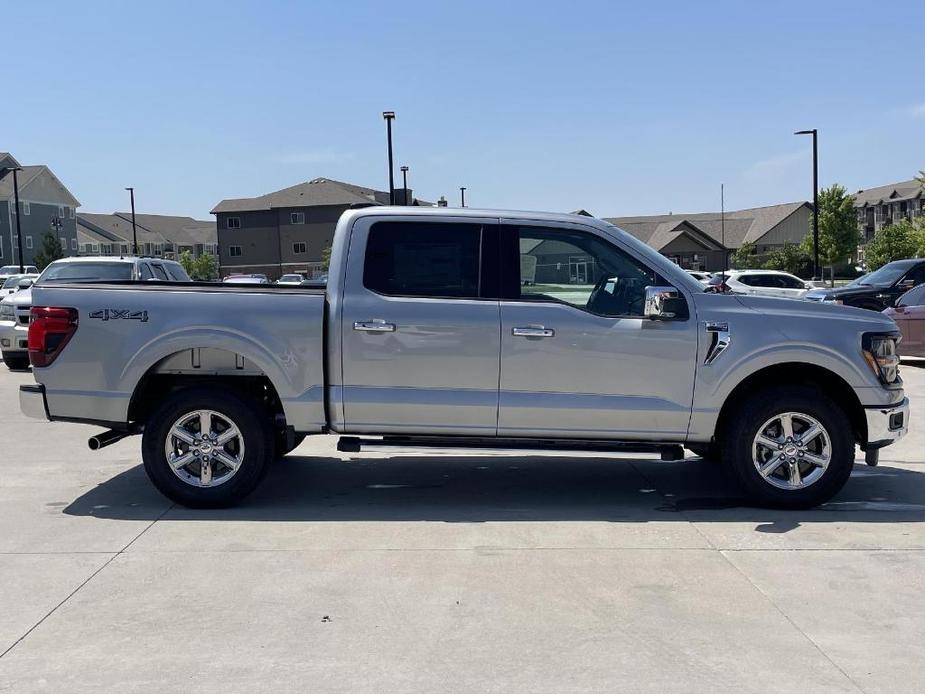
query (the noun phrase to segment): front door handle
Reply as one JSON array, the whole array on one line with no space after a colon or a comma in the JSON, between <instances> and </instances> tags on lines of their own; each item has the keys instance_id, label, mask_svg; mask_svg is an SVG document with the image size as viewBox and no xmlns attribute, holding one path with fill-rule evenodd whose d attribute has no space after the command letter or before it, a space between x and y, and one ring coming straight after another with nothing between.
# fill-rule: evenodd
<instances>
[{"instance_id":1,"label":"front door handle","mask_svg":"<svg viewBox=\"0 0 925 694\"><path fill-rule=\"evenodd\" d=\"M516 327L512 328L512 336L533 337L538 338L553 337L555 333L554 329L549 329L542 326L529 326L525 327Z\"/></svg>"},{"instance_id":2,"label":"front door handle","mask_svg":"<svg viewBox=\"0 0 925 694\"><path fill-rule=\"evenodd\" d=\"M396 329L396 325L377 318L376 320L366 321L356 321L352 324L355 331L375 332L394 332Z\"/></svg>"}]
</instances>

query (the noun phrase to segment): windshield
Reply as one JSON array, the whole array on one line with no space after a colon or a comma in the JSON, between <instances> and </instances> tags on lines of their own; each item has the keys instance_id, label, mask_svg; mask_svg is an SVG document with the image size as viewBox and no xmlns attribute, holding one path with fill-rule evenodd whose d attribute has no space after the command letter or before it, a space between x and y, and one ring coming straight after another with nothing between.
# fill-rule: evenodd
<instances>
[{"instance_id":1,"label":"windshield","mask_svg":"<svg viewBox=\"0 0 925 694\"><path fill-rule=\"evenodd\" d=\"M886 265L868 275L858 282L859 285L870 286L884 286L891 285L899 279L909 268L910 264L906 262L894 262Z\"/></svg>"},{"instance_id":2,"label":"windshield","mask_svg":"<svg viewBox=\"0 0 925 694\"><path fill-rule=\"evenodd\" d=\"M132 263L98 262L65 262L61 263L53 263L46 268L35 283L89 281L120 280L131 280L133 267Z\"/></svg>"},{"instance_id":3,"label":"windshield","mask_svg":"<svg viewBox=\"0 0 925 694\"><path fill-rule=\"evenodd\" d=\"M3 283L2 288L5 289L16 288L19 284L22 279L25 279L25 277L19 276L14 276L9 278Z\"/></svg>"}]
</instances>

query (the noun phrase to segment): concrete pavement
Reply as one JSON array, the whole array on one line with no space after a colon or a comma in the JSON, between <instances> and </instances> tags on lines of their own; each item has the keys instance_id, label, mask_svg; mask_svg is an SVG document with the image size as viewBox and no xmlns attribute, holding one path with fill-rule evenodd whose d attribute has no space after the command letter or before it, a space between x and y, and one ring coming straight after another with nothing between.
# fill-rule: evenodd
<instances>
[{"instance_id":1,"label":"concrete pavement","mask_svg":"<svg viewBox=\"0 0 925 694\"><path fill-rule=\"evenodd\" d=\"M311 439L272 469L260 490L238 509L196 512L172 506L151 487L139 465L139 439L128 439L94 454L85 447L91 427L33 422L19 415L15 389L32 377L0 368L0 432L4 445L0 476L0 692L249 692L692 692L920 692L925 690L925 412L925 368L907 366L902 370L913 405L912 434L884 452L878 469L859 464L842 494L824 508L806 512L778 512L742 507L716 465L693 458L677 464L630 456L436 452L338 454L332 436Z\"/></svg>"}]
</instances>

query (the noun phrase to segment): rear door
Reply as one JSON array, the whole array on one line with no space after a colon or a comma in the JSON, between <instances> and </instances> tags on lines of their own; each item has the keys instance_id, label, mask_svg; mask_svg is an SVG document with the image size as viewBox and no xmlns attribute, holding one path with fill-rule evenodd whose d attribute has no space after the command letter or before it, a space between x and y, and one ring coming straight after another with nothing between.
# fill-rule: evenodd
<instances>
[{"instance_id":1,"label":"rear door","mask_svg":"<svg viewBox=\"0 0 925 694\"><path fill-rule=\"evenodd\" d=\"M428 220L420 217L358 218L351 232L342 305L341 336L344 430L354 432L496 435L500 354L497 252L498 219L465 217Z\"/></svg>"}]
</instances>

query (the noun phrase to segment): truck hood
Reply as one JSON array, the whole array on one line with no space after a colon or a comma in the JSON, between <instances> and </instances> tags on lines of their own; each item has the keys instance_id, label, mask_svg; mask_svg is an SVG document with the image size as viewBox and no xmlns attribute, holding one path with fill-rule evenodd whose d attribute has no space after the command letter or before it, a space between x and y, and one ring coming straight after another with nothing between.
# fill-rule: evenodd
<instances>
[{"instance_id":1,"label":"truck hood","mask_svg":"<svg viewBox=\"0 0 925 694\"><path fill-rule=\"evenodd\" d=\"M803 333L808 329L826 331L841 328L866 332L885 332L898 331L898 327L892 319L885 315L874 311L848 306L791 299L745 295L734 295L735 300L744 307L773 319L775 328L785 335L792 336Z\"/></svg>"},{"instance_id":2,"label":"truck hood","mask_svg":"<svg viewBox=\"0 0 925 694\"><path fill-rule=\"evenodd\" d=\"M27 289L21 290L7 296L2 299L3 303L15 306L30 306L32 301L31 295L32 291L30 287Z\"/></svg>"}]
</instances>

